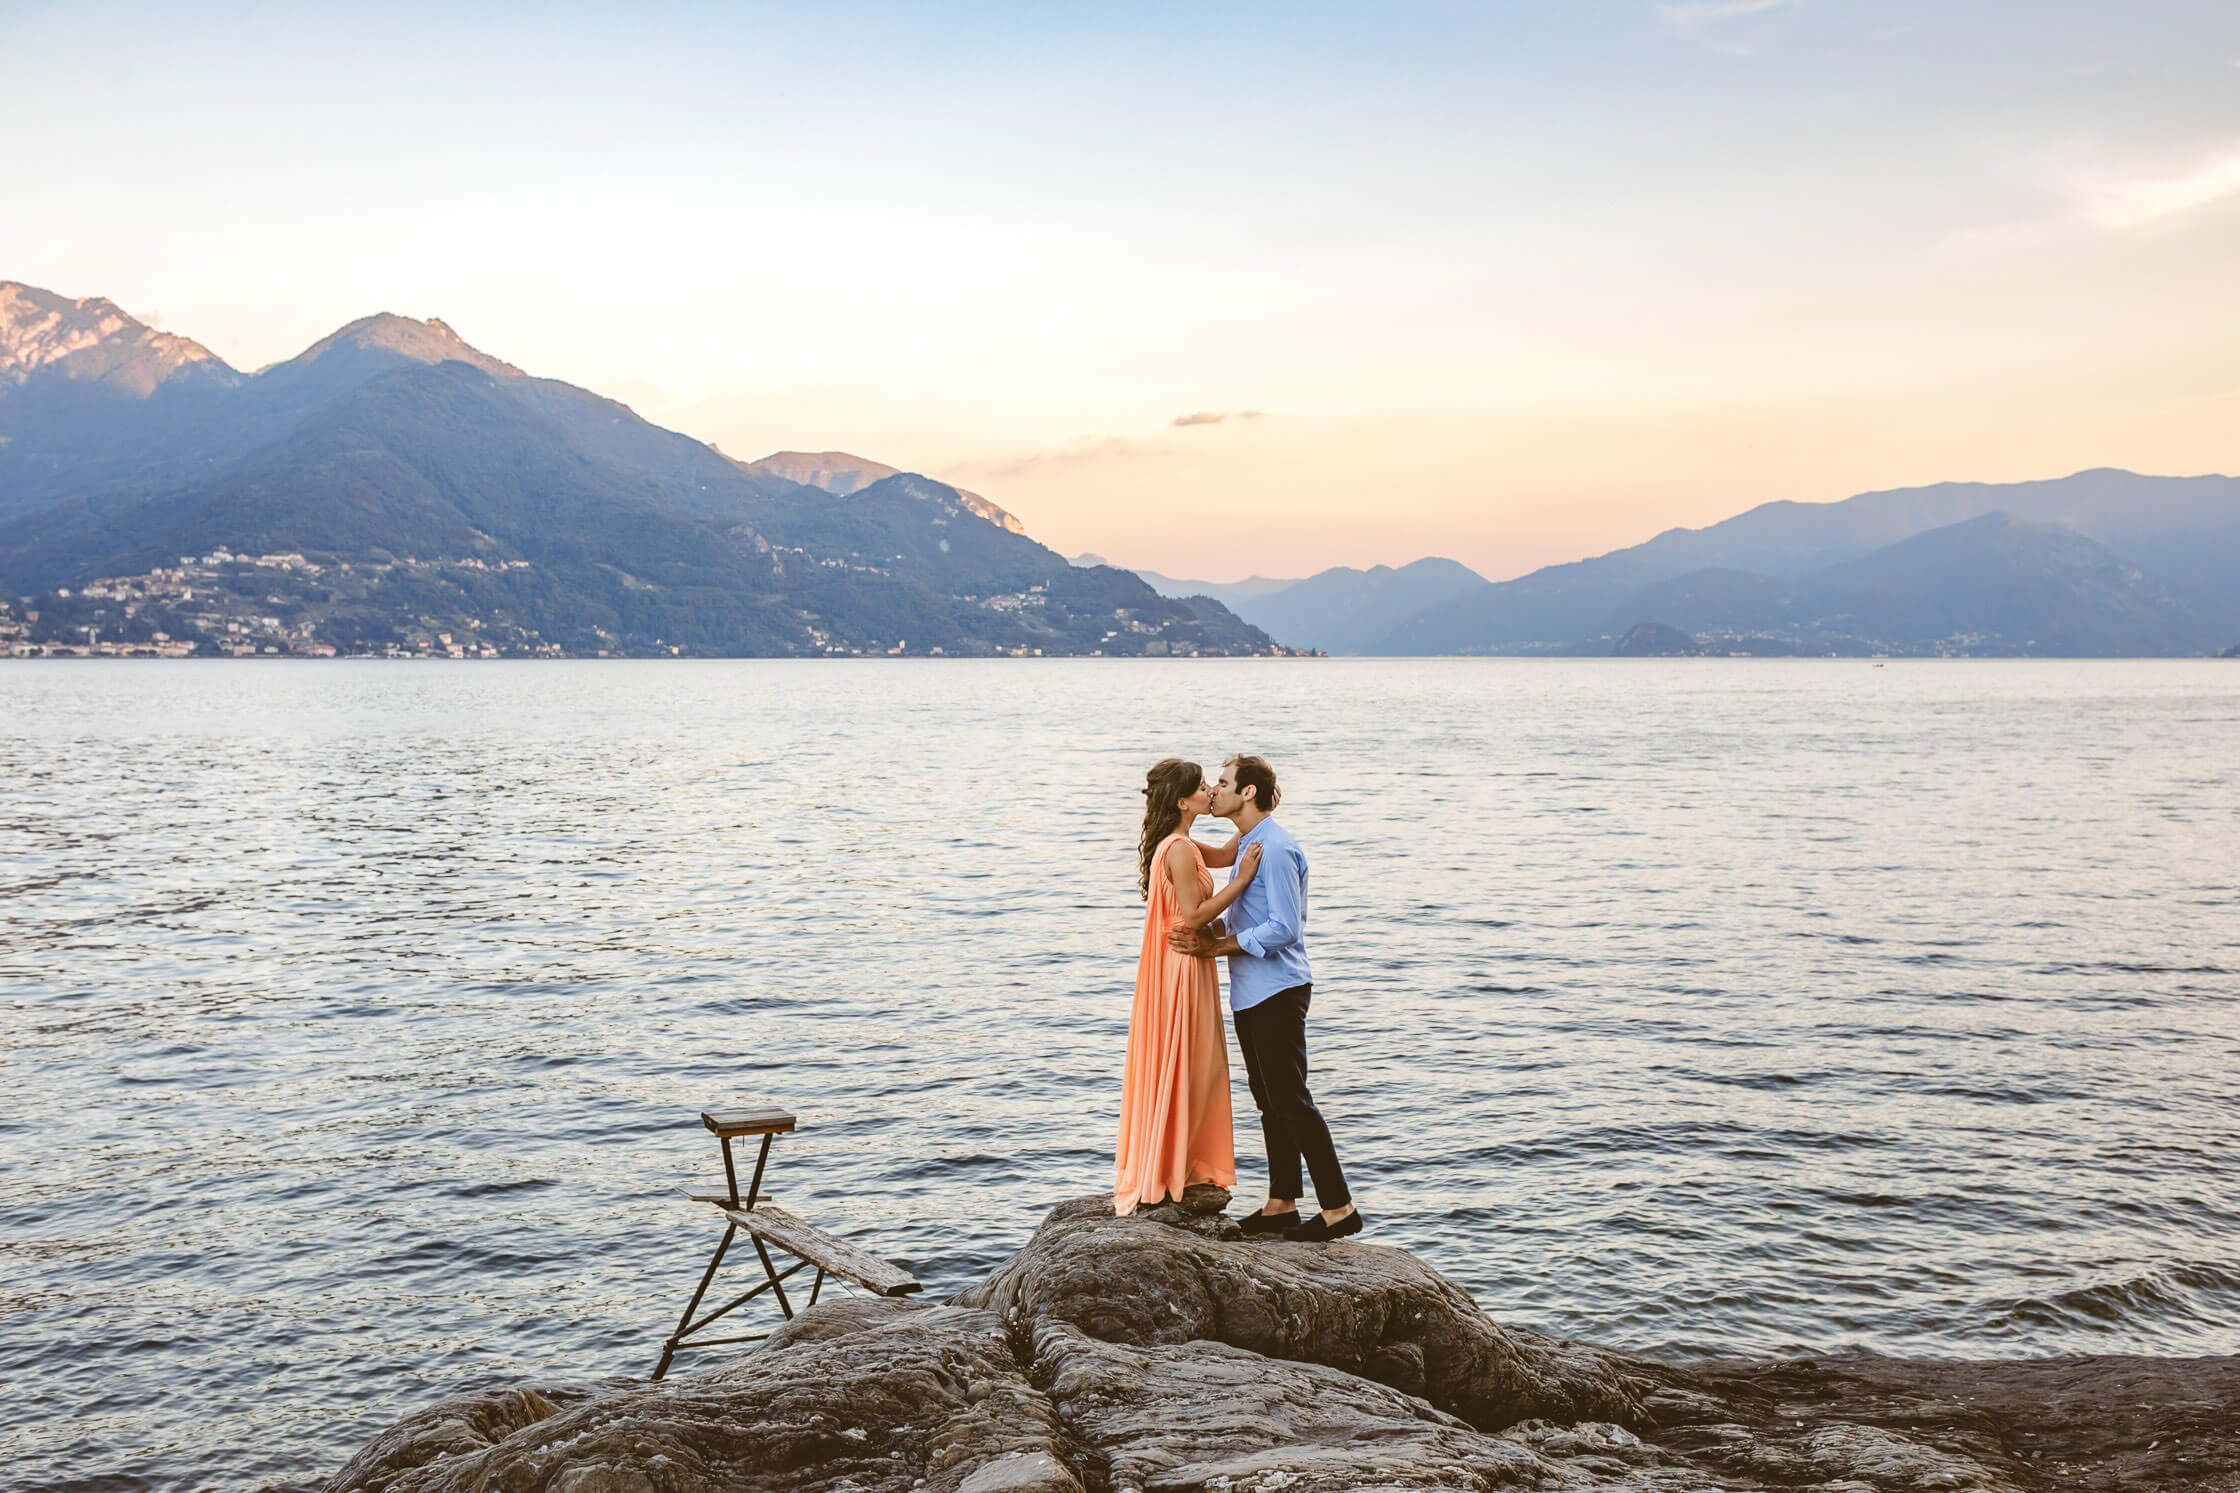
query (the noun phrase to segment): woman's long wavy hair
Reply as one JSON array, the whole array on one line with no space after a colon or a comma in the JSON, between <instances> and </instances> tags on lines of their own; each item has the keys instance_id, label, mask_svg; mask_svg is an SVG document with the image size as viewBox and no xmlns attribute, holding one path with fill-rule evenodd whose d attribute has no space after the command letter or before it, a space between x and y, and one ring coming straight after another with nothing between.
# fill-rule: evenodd
<instances>
[{"instance_id":1,"label":"woman's long wavy hair","mask_svg":"<svg viewBox=\"0 0 2240 1493\"><path fill-rule=\"evenodd\" d=\"M1139 893L1147 900L1153 859L1158 847L1181 823L1180 801L1196 793L1204 785L1203 772L1198 764L1171 757L1159 762L1146 774L1146 808L1139 850Z\"/></svg>"}]
</instances>

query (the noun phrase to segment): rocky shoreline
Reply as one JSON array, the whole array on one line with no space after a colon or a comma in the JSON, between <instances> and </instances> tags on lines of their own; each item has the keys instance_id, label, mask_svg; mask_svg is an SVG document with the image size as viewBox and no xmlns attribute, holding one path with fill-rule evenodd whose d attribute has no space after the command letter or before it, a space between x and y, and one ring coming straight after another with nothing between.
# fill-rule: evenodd
<instances>
[{"instance_id":1,"label":"rocky shoreline","mask_svg":"<svg viewBox=\"0 0 2240 1493\"><path fill-rule=\"evenodd\" d=\"M406 1418L369 1445L326 1485L330 1493L670 1493L795 1489L842 1493L1314 1493L1343 1489L1815 1490L1819 1493L2078 1490L2240 1491L2240 1357L2183 1360L2103 1357L1977 1363L1847 1357L1670 1364L1494 1324L1458 1286L1401 1249L1353 1242L1317 1246L1243 1241L1219 1213L1115 1218L1105 1198L1057 1207L1010 1263L944 1305L847 1298L819 1304L723 1367L661 1383L545 1384L451 1398Z\"/></svg>"}]
</instances>

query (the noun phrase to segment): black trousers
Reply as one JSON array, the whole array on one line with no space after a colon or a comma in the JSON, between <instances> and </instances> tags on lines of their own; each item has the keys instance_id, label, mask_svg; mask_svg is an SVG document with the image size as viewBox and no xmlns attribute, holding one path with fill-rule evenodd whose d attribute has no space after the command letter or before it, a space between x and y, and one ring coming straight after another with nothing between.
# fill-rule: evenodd
<instances>
[{"instance_id":1,"label":"black trousers","mask_svg":"<svg viewBox=\"0 0 2240 1493\"><path fill-rule=\"evenodd\" d=\"M1303 1157L1322 1209L1336 1209L1352 1201L1326 1123L1314 1104L1306 1083L1307 1067L1304 1024L1311 1000L1311 985L1299 985L1235 1014L1234 1025L1246 1066L1250 1091L1260 1114L1268 1161L1270 1198L1296 1201L1301 1195L1301 1162Z\"/></svg>"}]
</instances>

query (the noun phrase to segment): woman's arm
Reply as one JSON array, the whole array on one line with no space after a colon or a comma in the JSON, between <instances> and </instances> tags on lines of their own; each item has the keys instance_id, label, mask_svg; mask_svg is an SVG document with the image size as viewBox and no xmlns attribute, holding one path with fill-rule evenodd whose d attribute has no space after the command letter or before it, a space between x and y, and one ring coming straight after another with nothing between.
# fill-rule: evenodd
<instances>
[{"instance_id":1,"label":"woman's arm","mask_svg":"<svg viewBox=\"0 0 2240 1493\"><path fill-rule=\"evenodd\" d=\"M1176 897L1176 904L1183 922L1192 929L1202 929L1216 920L1233 904L1257 874L1263 848L1257 845L1247 849L1234 878L1212 896L1202 896L1194 858L1187 847L1178 844L1171 846L1165 859L1165 869Z\"/></svg>"},{"instance_id":2,"label":"woman's arm","mask_svg":"<svg viewBox=\"0 0 2240 1493\"><path fill-rule=\"evenodd\" d=\"M1235 864L1236 848L1243 836L1241 831L1233 835L1225 844L1213 846L1197 842L1206 864L1211 867L1226 868Z\"/></svg>"}]
</instances>

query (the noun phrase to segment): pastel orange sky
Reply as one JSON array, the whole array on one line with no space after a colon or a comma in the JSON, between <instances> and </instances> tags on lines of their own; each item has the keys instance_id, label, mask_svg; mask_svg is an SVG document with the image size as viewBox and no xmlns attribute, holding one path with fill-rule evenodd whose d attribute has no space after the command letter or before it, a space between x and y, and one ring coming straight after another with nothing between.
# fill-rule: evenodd
<instances>
[{"instance_id":1,"label":"pastel orange sky","mask_svg":"<svg viewBox=\"0 0 2240 1493\"><path fill-rule=\"evenodd\" d=\"M1057 549L1211 581L1452 555L1496 578L1726 516L1752 503L1950 479L2024 480L2105 464L2175 474L2240 468L2240 10L2218 4L1550 0L1537 4L1347 7L821 6L808 11L656 6L636 15L409 7L374 18L292 17L215 5L14 7L0 129L12 165L0 276L112 300L254 368L376 309L443 318L492 354L606 393L738 456L841 448L983 491Z\"/></svg>"}]
</instances>

